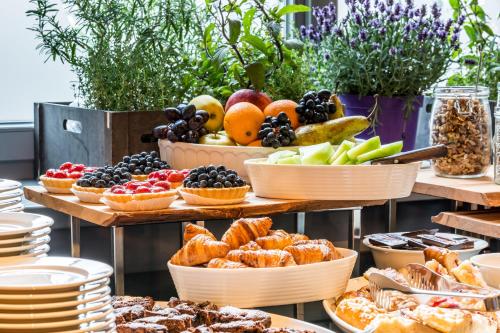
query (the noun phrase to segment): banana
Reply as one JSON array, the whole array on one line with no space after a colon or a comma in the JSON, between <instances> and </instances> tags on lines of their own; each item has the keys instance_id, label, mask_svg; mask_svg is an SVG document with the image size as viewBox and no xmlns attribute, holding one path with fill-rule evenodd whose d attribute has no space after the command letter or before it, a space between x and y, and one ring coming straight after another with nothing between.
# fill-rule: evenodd
<instances>
[{"instance_id":1,"label":"banana","mask_svg":"<svg viewBox=\"0 0 500 333\"><path fill-rule=\"evenodd\" d=\"M342 103L340 99L336 94L332 94L329 100L329 102L334 104L336 108L336 112L332 114L330 114L329 118L330 120L339 118L344 117L344 111L345 107Z\"/></svg>"},{"instance_id":2,"label":"banana","mask_svg":"<svg viewBox=\"0 0 500 333\"><path fill-rule=\"evenodd\" d=\"M344 140L350 138L368 128L370 123L366 117L360 116L353 116L349 117L344 117L316 124L300 126L295 130L296 138L292 145L301 146L306 146L325 142L329 142L334 145L339 144Z\"/></svg>"}]
</instances>

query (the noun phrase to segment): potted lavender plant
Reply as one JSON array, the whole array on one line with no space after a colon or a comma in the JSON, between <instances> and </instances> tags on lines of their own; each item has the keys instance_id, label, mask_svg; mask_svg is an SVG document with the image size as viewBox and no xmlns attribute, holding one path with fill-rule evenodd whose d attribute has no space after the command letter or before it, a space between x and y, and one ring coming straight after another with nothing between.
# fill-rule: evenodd
<instances>
[{"instance_id":1,"label":"potted lavender plant","mask_svg":"<svg viewBox=\"0 0 500 333\"><path fill-rule=\"evenodd\" d=\"M360 136L370 137L375 132L385 142L404 140L404 150L414 149L419 109L423 101L422 92L437 82L444 74L451 60L453 52L458 48L458 37L464 17L453 20L442 21L440 8L434 3L429 11L425 4L417 9L410 0L403 4L393 0L346 0L348 11L344 18L338 20L334 4L312 9L315 23L307 27L301 27L301 36L306 41L318 86L333 88L346 107L345 114L370 116L373 126Z\"/></svg>"}]
</instances>

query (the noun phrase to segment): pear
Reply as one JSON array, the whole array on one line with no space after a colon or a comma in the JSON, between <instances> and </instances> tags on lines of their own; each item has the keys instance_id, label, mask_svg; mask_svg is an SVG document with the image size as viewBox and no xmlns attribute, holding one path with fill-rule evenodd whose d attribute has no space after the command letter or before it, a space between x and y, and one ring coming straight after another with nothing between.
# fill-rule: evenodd
<instances>
[{"instance_id":1,"label":"pear","mask_svg":"<svg viewBox=\"0 0 500 333\"><path fill-rule=\"evenodd\" d=\"M369 121L366 117L360 116L353 116L349 117L344 117L316 124L300 126L295 130L296 138L292 145L301 146L307 146L321 143L328 142L334 145L338 145L343 141L365 130L369 125Z\"/></svg>"}]
</instances>

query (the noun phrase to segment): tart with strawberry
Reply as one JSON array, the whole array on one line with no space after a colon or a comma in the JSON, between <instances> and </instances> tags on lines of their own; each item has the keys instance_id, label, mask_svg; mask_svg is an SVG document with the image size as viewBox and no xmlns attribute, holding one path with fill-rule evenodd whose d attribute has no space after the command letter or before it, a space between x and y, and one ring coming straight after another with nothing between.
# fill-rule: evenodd
<instances>
[{"instance_id":1,"label":"tart with strawberry","mask_svg":"<svg viewBox=\"0 0 500 333\"><path fill-rule=\"evenodd\" d=\"M218 166L211 165L207 166L202 166L191 170L187 176L183 183L183 187L178 190L188 204L212 205L223 204L233 204L242 202L250 188L242 178L238 175L236 171L228 169L222 165Z\"/></svg>"},{"instance_id":2,"label":"tart with strawberry","mask_svg":"<svg viewBox=\"0 0 500 333\"><path fill-rule=\"evenodd\" d=\"M47 170L45 174L40 177L40 181L47 191L51 193L71 193L71 189L73 184L87 172L91 172L95 170L95 168L87 167L83 164L74 164L70 162L65 162L57 169L51 169Z\"/></svg>"},{"instance_id":3,"label":"tart with strawberry","mask_svg":"<svg viewBox=\"0 0 500 333\"><path fill-rule=\"evenodd\" d=\"M159 210L168 208L177 197L177 191L170 188L170 184L166 181L149 182L147 181L131 181L121 185L116 185L112 187L104 192L101 201L112 209L123 211L134 211Z\"/></svg>"},{"instance_id":4,"label":"tart with strawberry","mask_svg":"<svg viewBox=\"0 0 500 333\"><path fill-rule=\"evenodd\" d=\"M122 185L132 180L131 174L122 168L118 167L104 166L106 167L98 168L93 172L88 172L86 173L72 185L71 191L78 197L80 201L90 203L101 203L102 194L108 189L116 185Z\"/></svg>"},{"instance_id":5,"label":"tart with strawberry","mask_svg":"<svg viewBox=\"0 0 500 333\"><path fill-rule=\"evenodd\" d=\"M154 183L158 181L165 181L169 182L172 189L175 189L183 185L184 180L191 170L185 169L179 171L171 169L166 170L162 170L153 172L148 175L148 182Z\"/></svg>"}]
</instances>

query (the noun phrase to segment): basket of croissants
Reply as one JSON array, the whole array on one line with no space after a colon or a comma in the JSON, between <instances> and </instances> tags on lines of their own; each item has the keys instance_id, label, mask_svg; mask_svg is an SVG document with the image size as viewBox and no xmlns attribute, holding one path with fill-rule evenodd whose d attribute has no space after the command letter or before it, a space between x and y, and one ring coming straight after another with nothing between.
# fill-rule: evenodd
<instances>
[{"instance_id":1,"label":"basket of croissants","mask_svg":"<svg viewBox=\"0 0 500 333\"><path fill-rule=\"evenodd\" d=\"M301 234L290 234L282 230L272 230L272 220L268 217L261 218L243 218L235 221L223 235L220 241L209 231L203 227L192 224L186 226L184 234L184 246L174 254L167 264L180 299L191 299L196 302L209 301L219 305L229 304L239 307L252 307L280 305L314 301L340 296L344 292L358 256L356 251L336 247L329 241L325 239L312 240Z\"/></svg>"}]
</instances>

